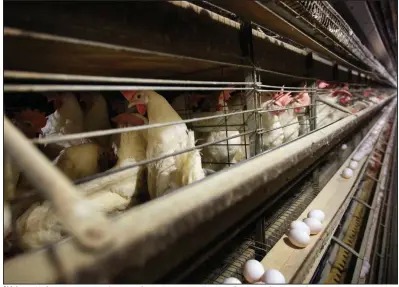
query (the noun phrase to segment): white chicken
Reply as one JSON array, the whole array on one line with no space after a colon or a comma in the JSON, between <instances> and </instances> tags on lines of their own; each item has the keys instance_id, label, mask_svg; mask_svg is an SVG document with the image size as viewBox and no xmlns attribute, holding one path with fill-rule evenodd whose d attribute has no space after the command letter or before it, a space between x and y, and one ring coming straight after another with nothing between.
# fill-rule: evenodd
<instances>
[{"instance_id":1,"label":"white chicken","mask_svg":"<svg viewBox=\"0 0 399 287\"><path fill-rule=\"evenodd\" d=\"M47 117L47 124L42 130L43 137L71 134L84 132L84 115L78 101L72 93L58 93L54 94L50 94L46 95L49 102L54 101L55 112ZM78 139L80 140L66 141L45 145L45 154L51 159L56 158L64 148L84 143L89 143L90 141L86 139Z\"/></svg>"},{"instance_id":2,"label":"white chicken","mask_svg":"<svg viewBox=\"0 0 399 287\"><path fill-rule=\"evenodd\" d=\"M175 156L173 156L148 164L148 189L151 198L159 197L178 188L189 184L205 177L201 164L201 157L198 150L194 150ZM186 124L181 124L148 129L146 155L147 159L151 159L183 150L189 148L193 148L195 144L194 132L187 129ZM182 120L165 98L153 91L127 91L122 93L129 102L129 107L136 106L139 112L143 115L147 109L149 124L163 123Z\"/></svg>"},{"instance_id":3,"label":"white chicken","mask_svg":"<svg viewBox=\"0 0 399 287\"><path fill-rule=\"evenodd\" d=\"M316 108L316 127L319 128L325 126L334 122L346 116L346 113L323 103L318 101ZM343 89L336 89L333 87L325 92L318 93L318 97L324 101L329 103L333 105L346 104L348 100L351 96L346 85ZM324 82L319 82L316 86L320 89L328 88L330 85ZM339 98L338 95L343 95L343 97Z\"/></svg>"},{"instance_id":4,"label":"white chicken","mask_svg":"<svg viewBox=\"0 0 399 287\"><path fill-rule=\"evenodd\" d=\"M236 156L241 150L241 137L236 137L211 145L207 146L202 149L202 158L204 168L216 171L220 170L232 163L236 163ZM231 91L221 91L217 97L216 101L213 95L205 96L201 106L205 106L209 107L201 112L210 112L210 109L214 107L216 111L212 113L215 115L229 113L229 107L227 106L227 102L230 98ZM223 131L214 131L201 133L199 141L201 144L206 143L210 143L215 141L219 141L228 137L239 136L239 130L225 130ZM223 123L226 120L222 119Z\"/></svg>"},{"instance_id":5,"label":"white chicken","mask_svg":"<svg viewBox=\"0 0 399 287\"><path fill-rule=\"evenodd\" d=\"M121 205L117 209L124 209L136 192L143 184L142 175L145 168L142 166L139 167L131 168L121 172L113 174L84 183L78 187L87 195L94 194L93 196L98 196L100 190L102 194L108 192L119 195ZM112 140L112 144L114 151L117 156L118 160L116 164L111 170L120 168L137 163L146 159L146 138L147 130L143 131L134 131L121 133L114 136ZM148 124L148 120L139 114L122 113L112 120L118 124L118 128Z\"/></svg>"},{"instance_id":6,"label":"white chicken","mask_svg":"<svg viewBox=\"0 0 399 287\"><path fill-rule=\"evenodd\" d=\"M284 142L288 142L293 140L297 138L299 135L300 126L298 120L298 118L294 109L294 104L291 97L289 97L291 93L286 94L281 97L283 98L282 103L283 107L289 108L287 110L283 111L279 114L279 119L284 135Z\"/></svg>"},{"instance_id":7,"label":"white chicken","mask_svg":"<svg viewBox=\"0 0 399 287\"><path fill-rule=\"evenodd\" d=\"M377 104L381 102L383 100L384 96L385 95L381 94L377 96L374 90L372 89L367 89L363 91L363 96L367 98L369 102L373 104Z\"/></svg>"},{"instance_id":8,"label":"white chicken","mask_svg":"<svg viewBox=\"0 0 399 287\"><path fill-rule=\"evenodd\" d=\"M87 131L106 130L111 128L107 106L107 103L104 98L100 93L96 93L85 93L80 95L80 100L84 102L86 106L84 113L84 130ZM103 136L92 139L92 141L99 143L102 147L107 148L110 144L110 136Z\"/></svg>"},{"instance_id":9,"label":"white chicken","mask_svg":"<svg viewBox=\"0 0 399 287\"><path fill-rule=\"evenodd\" d=\"M78 101L72 93L47 94L48 101L54 101L55 112L48 117L47 124L42 130L43 137L59 135L63 135L110 128L107 106L106 102L100 93L86 93L81 96L81 100L86 103L86 112L84 113L81 108ZM112 152L110 148L109 140L109 136L93 139L82 139L51 144L44 147L44 152L63 173L73 180L92 175L100 171L108 168L108 160Z\"/></svg>"},{"instance_id":10,"label":"white chicken","mask_svg":"<svg viewBox=\"0 0 399 287\"><path fill-rule=\"evenodd\" d=\"M86 143L68 147L62 150L58 156L53 160L53 164L63 172L69 179L74 180L80 179L86 177L93 175L99 172L107 167L107 161L108 151L99 145L95 143Z\"/></svg>"},{"instance_id":11,"label":"white chicken","mask_svg":"<svg viewBox=\"0 0 399 287\"><path fill-rule=\"evenodd\" d=\"M140 166L93 180L79 185L79 188L89 201L100 210L107 213L113 213L126 209L131 202L136 192L143 184L142 175L145 167ZM56 242L66 236L65 231L59 220L52 209L50 202L46 201L42 203L36 203L17 220L17 230L21 239L21 243L24 248L38 248L44 245ZM116 169L145 160L145 154L146 150L145 141L145 134L140 131L133 131L120 134L114 137L113 147L118 157L117 165L112 169ZM138 114L122 114L114 119L117 122L119 127L141 125L147 123L147 119Z\"/></svg>"},{"instance_id":12,"label":"white chicken","mask_svg":"<svg viewBox=\"0 0 399 287\"><path fill-rule=\"evenodd\" d=\"M300 125L299 132L299 136L301 136L310 132L310 123L308 114L306 112L306 107L310 105L311 103L311 99L307 91L306 90L306 86L305 84L304 90L299 93L294 98L293 96L293 101L294 111L296 114L298 119L299 127Z\"/></svg>"},{"instance_id":13,"label":"white chicken","mask_svg":"<svg viewBox=\"0 0 399 287\"><path fill-rule=\"evenodd\" d=\"M278 109L283 109L291 100L289 96L290 93L285 94L281 92L277 93L270 97L269 94L262 94L261 107L264 111L261 112L262 120L262 126L265 132L262 135L263 146L263 150L265 150L276 147L282 144L285 140L285 134L281 120L281 115L286 111ZM266 101L262 100L266 97ZM289 133L289 129L285 132Z\"/></svg>"}]
</instances>

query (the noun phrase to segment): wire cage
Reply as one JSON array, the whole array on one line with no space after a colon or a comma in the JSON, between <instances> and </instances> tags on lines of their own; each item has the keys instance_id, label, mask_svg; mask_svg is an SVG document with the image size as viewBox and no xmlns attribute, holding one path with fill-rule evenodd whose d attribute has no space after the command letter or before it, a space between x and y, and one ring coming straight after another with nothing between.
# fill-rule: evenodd
<instances>
[{"instance_id":1,"label":"wire cage","mask_svg":"<svg viewBox=\"0 0 399 287\"><path fill-rule=\"evenodd\" d=\"M185 125L194 132L195 143L182 149L176 148L169 152L161 152L154 158L143 157L135 162L113 167L85 176L76 176L71 178L77 186L96 202L94 192L102 189L95 185L102 184L102 177L107 177L113 182L127 172L157 162L161 162L170 157L178 157L183 154L199 150L201 157L201 165L206 176L230 166L308 134L313 120L322 115L316 100L312 99L316 94L316 87L290 87L283 87L262 84L258 81L228 82L186 81L173 80L139 79L123 79L123 85L98 85L94 83L87 85L58 83L54 84L6 84L6 93L17 93L31 91L46 93L56 91L67 97L67 93L78 93L80 99L89 94L100 91L106 95L96 94L101 103L106 97L109 105L115 106L106 93L124 90L156 91L160 94L164 94L169 103L170 108L174 109L181 118L182 121L162 122L139 126L121 127L42 137L30 140L41 147L59 143L70 143L69 147L77 143L82 144L81 139L88 139L93 142L106 136L113 136L144 131L148 129ZM15 197L9 198L12 209L23 199L22 210L13 211L27 221L29 212L38 213L40 209L46 209L42 216L43 222L54 221L53 217L45 214L53 212L47 204L38 205L35 209L26 211L26 206L38 200L38 192L31 188ZM137 195L128 197L129 204L122 209L147 201L145 183L141 183ZM58 241L67 234L58 223L49 223ZM295 102L296 97L306 92L310 100L306 105ZM121 203L117 200L114 207L107 207L106 211L117 215L121 210L117 205ZM282 106L276 105L276 97L287 96L289 103ZM43 79L50 78L57 80L61 79L55 75L40 75ZM325 104L331 114L338 113L345 114ZM66 81L72 81L78 78L71 75ZM322 124L330 124L340 119L338 118ZM38 74L23 74L28 78ZM37 248L50 241L44 240ZM107 190L109 183L101 188ZM13 236L20 233L22 229L18 232L13 232ZM14 237L14 243L20 240ZM323 127L319 123L316 128ZM66 171L65 165L61 171ZM312 109L315 116L311 116ZM229 98L224 98L225 93Z\"/></svg>"},{"instance_id":2,"label":"wire cage","mask_svg":"<svg viewBox=\"0 0 399 287\"><path fill-rule=\"evenodd\" d=\"M290 76L286 86L275 84L262 76L267 73L282 74L260 68L253 64L231 63L192 57L77 38L8 27L5 31L10 62L5 73L5 101L6 143L5 172L6 184L5 201L11 212L10 228L6 228L5 253L7 260L26 251L44 248L51 251L54 244L71 235L84 245L91 236L110 223L104 219L93 232L85 233L85 220L76 220L80 204L87 208L86 214L95 214L90 205L96 205L105 218L115 218L130 209L144 209L148 201L168 194L235 165L284 146L338 121L352 113L348 107L341 106L336 98L328 102L331 92L319 88L313 83L315 79L286 74L282 78ZM234 258L228 259L241 269L242 257L249 258L261 252L267 252L285 231L288 222L304 209L316 193L305 188L300 191L301 199L293 198L281 207L274 217L266 222L266 244L254 238L247 239ZM147 101L147 113L143 115L139 106L129 106L137 94L159 99L160 105L151 110ZM16 46L27 46L44 61L25 62L29 53L12 52ZM38 167L16 155L25 150L27 159L34 157L42 163ZM151 184L154 169L160 175L167 170L165 179ZM165 146L148 152L152 137ZM226 268L233 266L226 263L218 275L209 280L219 283ZM61 115L61 105L74 109L74 113ZM99 125L84 121L89 112ZM87 170L74 172L80 163L87 163ZM105 57L91 61L86 60L97 52ZM73 61L52 61L69 55ZM159 111L164 108L173 116L169 117ZM121 67L110 65L117 58ZM323 115L336 115L324 121ZM52 55L42 54L42 47ZM299 80L304 81L297 85L292 83ZM71 73L82 70L82 74ZM121 122L112 120L120 117Z\"/></svg>"},{"instance_id":3,"label":"wire cage","mask_svg":"<svg viewBox=\"0 0 399 287\"><path fill-rule=\"evenodd\" d=\"M361 42L350 27L340 15L339 15L328 1L288 1L278 1L279 4L297 13L312 25L325 36L333 40L336 44L341 46L372 69L377 71L392 83L395 81L382 65Z\"/></svg>"}]
</instances>

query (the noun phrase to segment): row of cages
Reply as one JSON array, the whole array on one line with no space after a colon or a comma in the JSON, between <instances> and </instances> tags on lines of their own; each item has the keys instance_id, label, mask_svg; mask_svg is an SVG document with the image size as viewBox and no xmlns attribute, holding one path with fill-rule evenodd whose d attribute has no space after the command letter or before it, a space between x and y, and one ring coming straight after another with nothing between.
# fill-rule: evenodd
<instances>
[{"instance_id":1,"label":"row of cages","mask_svg":"<svg viewBox=\"0 0 399 287\"><path fill-rule=\"evenodd\" d=\"M142 16L152 8L146 4L135 12L137 17L119 16L127 10L121 3L112 7L102 4L99 10L108 21L115 20L115 25L97 24L89 19L102 20L87 3L78 16L73 6L29 5L24 9L10 2L6 20L9 26L5 28L6 62L4 97L6 123L10 123L4 138L21 134L40 150L40 155L72 182L83 197L108 217L115 218L129 209L144 207L149 202L233 166L280 148L314 132L334 124L346 117L377 105L393 95L391 89L369 87L369 77L359 72L354 74L324 60L314 60L314 72L321 78L333 76L337 81L329 82L301 76L289 64L290 75L278 71L266 70L247 64L248 57L239 57L237 37L246 27L227 11L221 12L210 3L201 5L212 7L221 14L226 13L225 18L183 1L175 1L173 5L190 6L190 18L167 2L156 4L175 13L178 23L204 18L202 23L211 25L208 16L213 19L211 30L223 31L229 40L222 44L214 38L205 44L198 41L204 30L187 25L161 25L166 35L148 36L156 33L163 18L151 27L153 20ZM28 251L49 247L74 233L63 224L64 218L54 209L54 204L32 179L32 175L26 168L21 171L21 162L16 163L15 150L20 145L11 143L5 147L5 223L4 255L8 261ZM299 63L305 58L303 47L264 28L251 23L252 39L259 44L258 50L280 51ZM198 48L188 57L186 47L174 38L184 34L197 39L191 39ZM247 239L243 251L254 245L262 255L272 244L261 246L255 238ZM304 187L301 209L317 194ZM278 214L295 204L296 198L288 199ZM338 83L338 79L351 81L352 75L358 75L358 83ZM281 61L269 55L262 63L273 61L273 66ZM192 57L202 55L206 47L208 60ZM220 282L221 274L205 282ZM157 53L154 47L167 47ZM149 41L138 41L145 34Z\"/></svg>"},{"instance_id":2,"label":"row of cages","mask_svg":"<svg viewBox=\"0 0 399 287\"><path fill-rule=\"evenodd\" d=\"M5 101L5 115L31 142L36 145L44 156L78 187L89 200L100 206L102 211L112 216L161 196L253 157L280 147L334 123L345 117L377 104L391 95L388 89L353 88L346 84L330 84L320 81L293 87L283 87L262 84L255 73L249 77L258 81L228 82L181 81L174 80L130 79L122 86L109 85L33 84L15 84L6 86ZM15 165L12 158L6 157L6 185L5 202L12 215L6 227L5 255L9 258L26 250L39 248L58 241L69 234L55 214L50 202L42 197L37 189Z\"/></svg>"}]
</instances>

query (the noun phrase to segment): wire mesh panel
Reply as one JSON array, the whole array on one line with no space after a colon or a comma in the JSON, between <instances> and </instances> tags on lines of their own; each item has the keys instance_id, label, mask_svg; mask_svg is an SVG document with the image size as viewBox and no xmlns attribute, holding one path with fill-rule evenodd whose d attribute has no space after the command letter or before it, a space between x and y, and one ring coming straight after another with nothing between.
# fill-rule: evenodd
<instances>
[{"instance_id":1,"label":"wire mesh panel","mask_svg":"<svg viewBox=\"0 0 399 287\"><path fill-rule=\"evenodd\" d=\"M342 17L339 15L328 1L293 1L280 1L284 6L288 6L293 11L300 13L300 16L305 18L324 34L328 32L328 37L334 40L339 44L344 46L349 51L372 69L377 71L382 75L388 79L391 83L395 82L391 75L386 70L379 61L375 59L371 53L362 43Z\"/></svg>"},{"instance_id":2,"label":"wire mesh panel","mask_svg":"<svg viewBox=\"0 0 399 287\"><path fill-rule=\"evenodd\" d=\"M316 129L331 124L351 113L339 105L341 98L334 96L338 88L332 87L328 92L314 86L283 87L263 84L250 78L242 82L221 82L137 79L123 79L123 85L98 85L95 80L91 85L68 84L61 82L53 84L6 84L6 91L17 97L29 91L42 102L55 103L51 110L47 107L42 111L29 108L18 112L6 108L15 124L35 143L53 164L72 180L91 202L100 206L101 210L110 215L116 215L131 207L163 195L258 154L305 136L311 131L311 123L316 119ZM13 246L21 246L15 236L24 234L21 243L24 248L38 248L64 238L68 233L55 214L49 202L44 200L26 179L17 172L16 186L19 191L8 199L12 206L13 218L17 220L13 234ZM76 77L72 76L42 75L57 81L65 79L72 82ZM32 227L31 220L38 220L36 226ZM150 105L153 98L157 104ZM33 138L40 133L40 138Z\"/></svg>"}]
</instances>

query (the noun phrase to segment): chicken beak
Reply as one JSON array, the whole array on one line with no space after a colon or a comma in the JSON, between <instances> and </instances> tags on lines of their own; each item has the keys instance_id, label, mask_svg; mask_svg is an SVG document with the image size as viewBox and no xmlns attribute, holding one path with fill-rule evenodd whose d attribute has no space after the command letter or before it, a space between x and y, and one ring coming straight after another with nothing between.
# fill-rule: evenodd
<instances>
[{"instance_id":1,"label":"chicken beak","mask_svg":"<svg viewBox=\"0 0 399 287\"><path fill-rule=\"evenodd\" d=\"M146 106L142 101L135 100L131 101L128 105L128 108L130 108L134 106L136 106L137 110L141 115L145 115L146 111Z\"/></svg>"},{"instance_id":2,"label":"chicken beak","mask_svg":"<svg viewBox=\"0 0 399 287\"><path fill-rule=\"evenodd\" d=\"M128 107L129 108L133 107L139 104L140 104L140 102L136 100L132 100L134 101L129 102Z\"/></svg>"}]
</instances>

